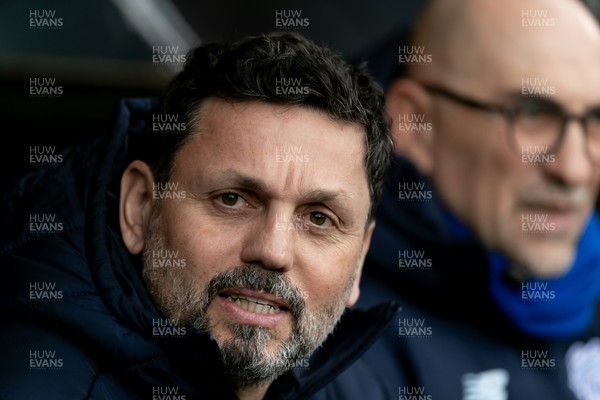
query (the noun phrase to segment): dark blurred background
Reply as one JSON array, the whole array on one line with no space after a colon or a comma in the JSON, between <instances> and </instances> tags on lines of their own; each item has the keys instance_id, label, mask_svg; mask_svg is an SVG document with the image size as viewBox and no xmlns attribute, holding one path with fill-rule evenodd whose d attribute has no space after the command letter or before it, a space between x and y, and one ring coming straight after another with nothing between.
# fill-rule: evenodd
<instances>
[{"instance_id":1,"label":"dark blurred background","mask_svg":"<svg viewBox=\"0 0 600 400\"><path fill-rule=\"evenodd\" d=\"M179 0L139 0L71 1L25 0L1 2L0 7L0 109L2 137L1 152L2 184L8 182L24 171L33 168L29 163L29 146L63 146L76 142L87 135L99 132L120 98L155 96L181 67L175 63L164 65L153 61L153 48L160 46L175 46L177 54L184 54L191 47L215 41L231 41L246 35L286 29L276 26L276 11L286 10L300 11L300 18L308 18L308 25L296 30L317 41L349 55L359 52L397 27L410 23L422 3L416 0L352 1L264 1L256 2L244 0L195 1ZM29 80L33 78L55 79L49 86L62 87L62 97L31 97Z\"/></svg>"},{"instance_id":2,"label":"dark blurred background","mask_svg":"<svg viewBox=\"0 0 600 400\"><path fill-rule=\"evenodd\" d=\"M423 4L423 0L340 0L266 1L228 0L206 1L178 0L106 0L100 1L25 0L0 2L0 128L2 132L1 152L2 184L11 180L24 171L33 168L29 163L29 146L62 146L74 143L87 135L98 133L120 98L156 96L181 66L172 63L164 65L153 61L153 50L160 46L175 46L177 54L184 54L191 47L215 41L231 41L246 35L281 30L276 24L276 11L291 10L302 18L308 18L308 25L297 30L321 44L330 46L350 58L363 53L392 32L411 23ZM50 79L54 88L61 87L62 95L55 97L32 97L30 80L35 78ZM600 0L589 0L588 4L598 15Z\"/></svg>"}]
</instances>

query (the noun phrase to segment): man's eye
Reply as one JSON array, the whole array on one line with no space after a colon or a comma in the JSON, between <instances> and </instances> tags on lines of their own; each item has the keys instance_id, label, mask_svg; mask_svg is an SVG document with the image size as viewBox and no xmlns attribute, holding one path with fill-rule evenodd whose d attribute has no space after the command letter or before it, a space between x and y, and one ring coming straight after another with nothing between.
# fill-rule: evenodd
<instances>
[{"instance_id":1,"label":"man's eye","mask_svg":"<svg viewBox=\"0 0 600 400\"><path fill-rule=\"evenodd\" d=\"M233 206L238 205L239 202L244 202L243 198L239 195L234 193L225 193L220 196L221 200L222 203L227 206Z\"/></svg>"},{"instance_id":2,"label":"man's eye","mask_svg":"<svg viewBox=\"0 0 600 400\"><path fill-rule=\"evenodd\" d=\"M319 212L311 212L309 218L312 223L318 226L323 226L327 224L331 224L331 222L328 216L323 213Z\"/></svg>"},{"instance_id":3,"label":"man's eye","mask_svg":"<svg viewBox=\"0 0 600 400\"><path fill-rule=\"evenodd\" d=\"M592 110L589 114L591 119L595 121L594 122L598 123L599 120L600 122L600 108Z\"/></svg>"},{"instance_id":4,"label":"man's eye","mask_svg":"<svg viewBox=\"0 0 600 400\"><path fill-rule=\"evenodd\" d=\"M522 113L529 117L534 117L551 115L558 114L560 111L551 106L540 102L530 101L532 102L526 102L521 108Z\"/></svg>"}]
</instances>

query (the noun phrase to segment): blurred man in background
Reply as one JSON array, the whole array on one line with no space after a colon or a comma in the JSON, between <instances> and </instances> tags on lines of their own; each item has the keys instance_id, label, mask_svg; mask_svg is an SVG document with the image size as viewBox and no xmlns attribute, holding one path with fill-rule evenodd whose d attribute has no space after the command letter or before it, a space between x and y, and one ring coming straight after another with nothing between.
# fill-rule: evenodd
<instances>
[{"instance_id":1,"label":"blurred man in background","mask_svg":"<svg viewBox=\"0 0 600 400\"><path fill-rule=\"evenodd\" d=\"M395 398L406 399L600 399L600 318L597 299L600 289L600 227L594 207L600 180L600 33L597 22L582 3L574 0L435 0L427 4L408 41L385 55L399 63L404 73L387 84L386 102L393 121L397 157L385 190L372 245L366 261L360 305L369 305L390 298L400 300L403 310L398 321L364 358L385 379Z\"/></svg>"}]
</instances>

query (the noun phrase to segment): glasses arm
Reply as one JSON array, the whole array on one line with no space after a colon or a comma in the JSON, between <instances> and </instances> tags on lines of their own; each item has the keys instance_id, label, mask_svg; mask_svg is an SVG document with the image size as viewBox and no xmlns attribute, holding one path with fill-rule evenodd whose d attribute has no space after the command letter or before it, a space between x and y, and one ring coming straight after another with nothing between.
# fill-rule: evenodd
<instances>
[{"instance_id":1,"label":"glasses arm","mask_svg":"<svg viewBox=\"0 0 600 400\"><path fill-rule=\"evenodd\" d=\"M421 84L421 86L431 93L440 95L446 98L466 106L482 110L504 114L512 118L515 112L514 108L479 101L459 94L439 86L428 84Z\"/></svg>"}]
</instances>

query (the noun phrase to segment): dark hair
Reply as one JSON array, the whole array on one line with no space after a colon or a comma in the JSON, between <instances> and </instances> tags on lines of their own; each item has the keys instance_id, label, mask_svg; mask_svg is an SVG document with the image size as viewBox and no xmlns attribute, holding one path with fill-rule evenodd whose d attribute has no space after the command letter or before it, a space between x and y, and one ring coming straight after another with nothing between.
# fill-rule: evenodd
<instances>
[{"instance_id":1,"label":"dark hair","mask_svg":"<svg viewBox=\"0 0 600 400\"><path fill-rule=\"evenodd\" d=\"M153 167L158 180L168 180L171 172L174 155L194 129L195 117L203 100L209 97L217 97L232 101L255 100L278 104L300 105L323 111L334 119L361 125L365 130L366 157L365 164L371 201L369 217L373 218L381 197L385 176L391 160L393 143L390 131L390 122L385 110L382 89L366 71L365 66L355 67L344 61L340 55L327 48L319 46L299 34L288 32L249 37L232 44L210 44L193 49L187 54L185 67L168 86L160 103L160 113L182 116L186 126L185 132L164 134L168 139L161 149L161 160ZM278 78L300 78L303 90L283 95L278 91Z\"/></svg>"}]
</instances>

